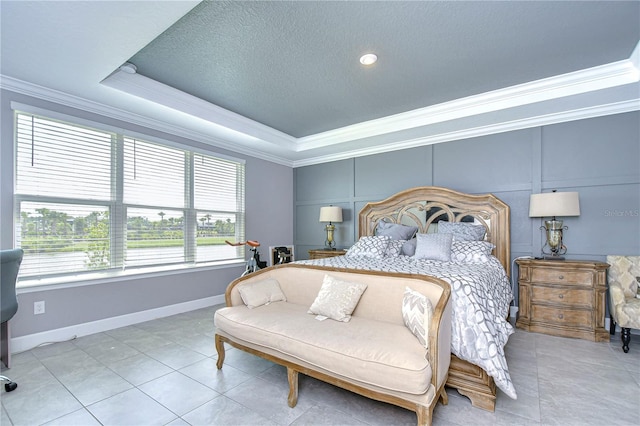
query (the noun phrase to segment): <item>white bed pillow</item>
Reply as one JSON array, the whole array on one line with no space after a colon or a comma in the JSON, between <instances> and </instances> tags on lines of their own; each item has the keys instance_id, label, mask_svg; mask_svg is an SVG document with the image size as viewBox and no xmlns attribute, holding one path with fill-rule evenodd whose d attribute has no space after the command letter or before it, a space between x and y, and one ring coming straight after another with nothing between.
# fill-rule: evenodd
<instances>
[{"instance_id":1,"label":"white bed pillow","mask_svg":"<svg viewBox=\"0 0 640 426\"><path fill-rule=\"evenodd\" d=\"M362 236L345 254L346 257L369 257L382 259L385 255L388 247L391 240L391 236Z\"/></svg>"},{"instance_id":2,"label":"white bed pillow","mask_svg":"<svg viewBox=\"0 0 640 426\"><path fill-rule=\"evenodd\" d=\"M273 278L268 278L262 280L238 285L238 290L243 301L248 308L251 309L278 301L286 301L286 298L280 287L279 282Z\"/></svg>"},{"instance_id":3,"label":"white bed pillow","mask_svg":"<svg viewBox=\"0 0 640 426\"><path fill-rule=\"evenodd\" d=\"M458 241L479 241L484 239L486 233L486 229L483 225L461 222L456 222L438 221L438 233L449 234L453 234L454 239Z\"/></svg>"},{"instance_id":4,"label":"white bed pillow","mask_svg":"<svg viewBox=\"0 0 640 426\"><path fill-rule=\"evenodd\" d=\"M451 261L457 263L484 263L489 262L492 251L495 246L491 243L484 241L453 241L451 249Z\"/></svg>"},{"instance_id":5,"label":"white bed pillow","mask_svg":"<svg viewBox=\"0 0 640 426\"><path fill-rule=\"evenodd\" d=\"M343 322L347 322L351 319L351 315L367 287L367 284L344 281L327 274L324 277L322 286L316 298L307 313L309 313L326 317Z\"/></svg>"},{"instance_id":6,"label":"white bed pillow","mask_svg":"<svg viewBox=\"0 0 640 426\"><path fill-rule=\"evenodd\" d=\"M415 253L413 257L416 259L425 259L449 262L451 255L451 247L453 238L452 234L436 233L438 234L417 234L416 238L417 241Z\"/></svg>"},{"instance_id":7,"label":"white bed pillow","mask_svg":"<svg viewBox=\"0 0 640 426\"><path fill-rule=\"evenodd\" d=\"M399 256L404 253L403 252L403 247L406 242L405 240L390 240L389 244L385 253L385 257L388 258L394 258Z\"/></svg>"},{"instance_id":8,"label":"white bed pillow","mask_svg":"<svg viewBox=\"0 0 640 426\"><path fill-rule=\"evenodd\" d=\"M430 323L433 313L433 307L430 300L422 294L406 286L403 298L402 307L402 314L405 325L416 337L423 346L428 350L428 338Z\"/></svg>"}]
</instances>

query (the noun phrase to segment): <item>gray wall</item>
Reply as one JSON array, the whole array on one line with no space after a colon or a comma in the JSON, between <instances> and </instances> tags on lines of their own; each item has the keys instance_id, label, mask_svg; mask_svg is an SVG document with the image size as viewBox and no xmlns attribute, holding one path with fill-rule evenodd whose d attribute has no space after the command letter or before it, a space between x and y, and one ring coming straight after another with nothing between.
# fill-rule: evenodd
<instances>
[{"instance_id":1,"label":"gray wall","mask_svg":"<svg viewBox=\"0 0 640 426\"><path fill-rule=\"evenodd\" d=\"M98 284L24 292L19 293L19 310L12 322L12 336L16 337L171 305L223 294L228 283L242 273L243 267L236 266L207 270L198 269L150 278L130 278ZM13 243L12 223L13 209L13 114L9 102L15 101L146 134L246 160L246 234L248 238L260 241L263 258L268 258L268 246L293 244L293 172L291 168L279 165L144 128L7 91L2 91L0 98L1 139L0 154L0 248L11 248ZM46 314L33 316L33 302L42 300L46 302Z\"/></svg>"},{"instance_id":2,"label":"gray wall","mask_svg":"<svg viewBox=\"0 0 640 426\"><path fill-rule=\"evenodd\" d=\"M579 191L582 215L563 219L568 228L563 241L568 248L567 258L604 260L607 254L640 254L640 113L634 112L516 131L298 168L294 170L295 240L298 259L306 255L308 249L322 247L324 240L323 224L318 222L319 207L330 204L343 206L345 221L337 226L336 238L338 246L349 247L357 238L357 215L366 202L381 200L398 191L416 186L435 185L470 193L493 193L511 206L511 241L512 257L539 255L545 238L540 230L541 219L528 218L529 194L556 189L560 191Z\"/></svg>"}]
</instances>

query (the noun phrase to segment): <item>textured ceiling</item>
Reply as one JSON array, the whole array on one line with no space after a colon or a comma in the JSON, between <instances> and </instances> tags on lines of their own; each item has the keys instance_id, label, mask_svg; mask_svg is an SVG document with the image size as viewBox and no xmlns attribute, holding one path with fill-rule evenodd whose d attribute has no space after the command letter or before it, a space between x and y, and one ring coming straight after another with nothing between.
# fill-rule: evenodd
<instances>
[{"instance_id":1,"label":"textured ceiling","mask_svg":"<svg viewBox=\"0 0 640 426\"><path fill-rule=\"evenodd\" d=\"M201 3L129 59L137 68L138 73L297 138L448 101L629 58L640 37L640 2L545 2L453 2L324 2L215 1ZM379 62L368 68L360 65L357 58L365 52L376 52Z\"/></svg>"}]
</instances>

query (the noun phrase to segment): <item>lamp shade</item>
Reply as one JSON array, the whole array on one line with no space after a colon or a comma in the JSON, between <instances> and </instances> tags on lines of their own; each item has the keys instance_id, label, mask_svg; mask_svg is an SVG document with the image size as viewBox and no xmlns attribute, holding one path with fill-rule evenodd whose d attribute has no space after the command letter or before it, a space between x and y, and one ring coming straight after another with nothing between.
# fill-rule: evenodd
<instances>
[{"instance_id":1,"label":"lamp shade","mask_svg":"<svg viewBox=\"0 0 640 426\"><path fill-rule=\"evenodd\" d=\"M320 212L319 222L342 222L342 208L338 206L328 206L326 207L321 207Z\"/></svg>"},{"instance_id":2,"label":"lamp shade","mask_svg":"<svg viewBox=\"0 0 640 426\"><path fill-rule=\"evenodd\" d=\"M532 194L530 197L530 204L529 217L580 216L579 196L577 192L551 192L549 193Z\"/></svg>"}]
</instances>

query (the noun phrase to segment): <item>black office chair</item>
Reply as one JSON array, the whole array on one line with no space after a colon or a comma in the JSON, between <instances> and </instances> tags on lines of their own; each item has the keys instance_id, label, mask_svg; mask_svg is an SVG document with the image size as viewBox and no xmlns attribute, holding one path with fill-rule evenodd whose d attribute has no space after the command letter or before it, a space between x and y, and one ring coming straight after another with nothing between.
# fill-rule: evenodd
<instances>
[{"instance_id":1,"label":"black office chair","mask_svg":"<svg viewBox=\"0 0 640 426\"><path fill-rule=\"evenodd\" d=\"M10 357L11 355L9 347L10 333L8 322L15 314L18 308L18 303L16 293L16 285L19 268L24 254L22 249L0 250L0 338L1 342L0 346L0 356L3 363L10 369ZM4 375L0 375L0 381L5 382L5 390L9 392L17 389L17 384Z\"/></svg>"}]
</instances>

